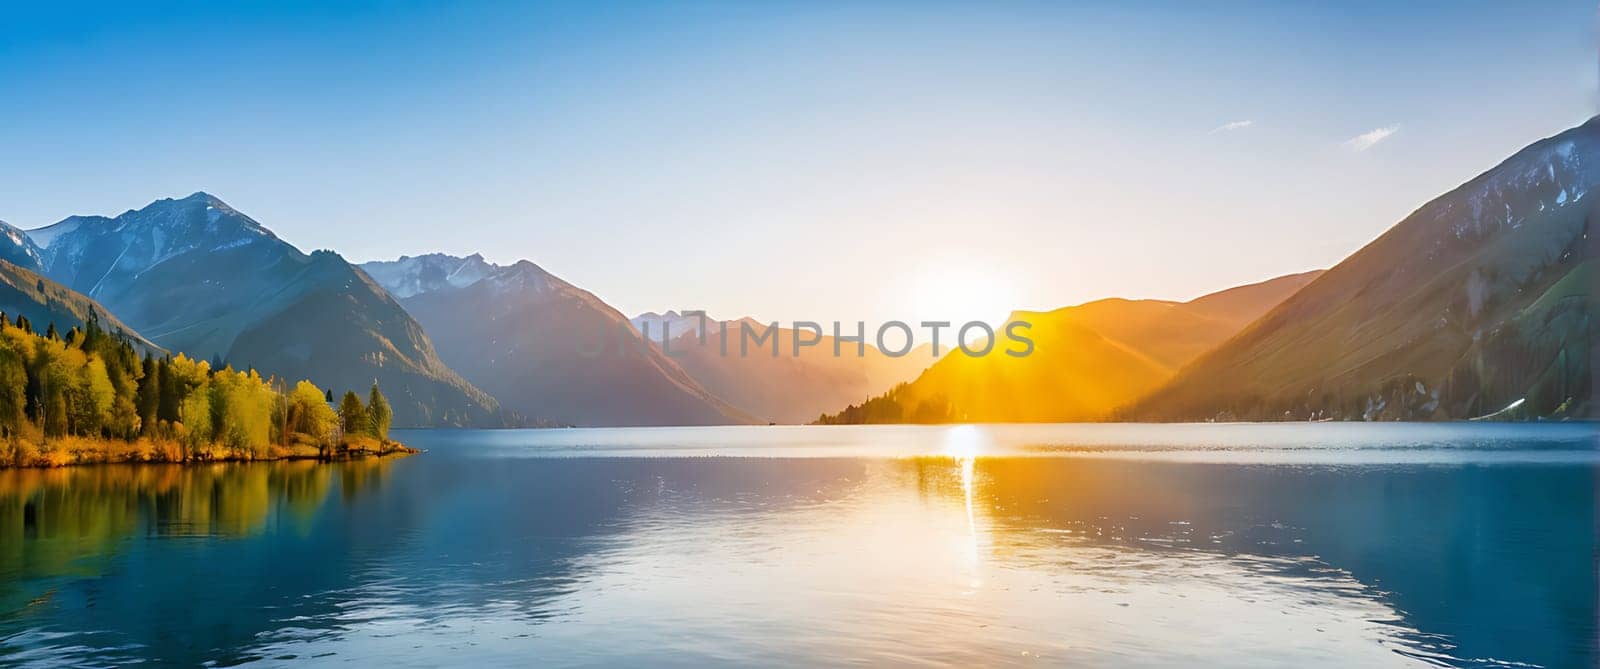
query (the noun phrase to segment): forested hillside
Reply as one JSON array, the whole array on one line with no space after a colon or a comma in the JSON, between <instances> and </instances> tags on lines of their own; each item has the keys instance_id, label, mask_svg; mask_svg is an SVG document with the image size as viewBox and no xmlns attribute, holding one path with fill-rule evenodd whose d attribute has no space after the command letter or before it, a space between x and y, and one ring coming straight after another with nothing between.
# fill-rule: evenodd
<instances>
[{"instance_id":1,"label":"forested hillside","mask_svg":"<svg viewBox=\"0 0 1600 669\"><path fill-rule=\"evenodd\" d=\"M290 385L250 370L218 369L183 355L141 355L129 339L106 332L92 314L83 327L60 332L50 323L40 334L25 315L12 320L0 313L0 465L27 466L109 461L181 461L294 457L322 457L396 449L386 438L393 411L375 384L366 403L348 391L338 413L330 406L331 394L304 380Z\"/></svg>"}]
</instances>

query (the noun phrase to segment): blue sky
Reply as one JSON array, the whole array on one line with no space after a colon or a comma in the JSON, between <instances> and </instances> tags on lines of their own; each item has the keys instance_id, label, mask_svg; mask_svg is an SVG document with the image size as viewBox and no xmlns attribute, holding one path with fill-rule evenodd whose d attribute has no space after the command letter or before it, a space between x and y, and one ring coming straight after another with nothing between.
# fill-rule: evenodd
<instances>
[{"instance_id":1,"label":"blue sky","mask_svg":"<svg viewBox=\"0 0 1600 669\"><path fill-rule=\"evenodd\" d=\"M994 318L1011 308L1050 308L1105 296L1184 298L1248 281L1336 263L1427 200L1533 141L1581 122L1596 110L1595 8L1591 2L1534 3L963 3L682 3L533 5L524 3L162 3L155 10L116 3L0 8L0 219L31 228L74 214L109 214L205 189L306 249L333 248L355 262L432 251L483 254L500 263L527 257L625 310L707 307L716 315L783 319Z\"/></svg>"}]
</instances>

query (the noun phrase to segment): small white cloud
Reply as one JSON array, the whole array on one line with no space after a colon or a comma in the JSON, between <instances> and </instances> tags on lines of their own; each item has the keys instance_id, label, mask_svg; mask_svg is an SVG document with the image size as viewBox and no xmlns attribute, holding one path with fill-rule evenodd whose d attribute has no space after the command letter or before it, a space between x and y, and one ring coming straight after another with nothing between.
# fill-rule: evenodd
<instances>
[{"instance_id":1,"label":"small white cloud","mask_svg":"<svg viewBox=\"0 0 1600 669\"><path fill-rule=\"evenodd\" d=\"M1375 129L1356 136L1344 142L1344 146L1348 149L1358 152L1366 151L1381 142L1398 132L1400 126L1398 124Z\"/></svg>"},{"instance_id":2,"label":"small white cloud","mask_svg":"<svg viewBox=\"0 0 1600 669\"><path fill-rule=\"evenodd\" d=\"M1226 123L1213 129L1210 134L1239 130L1253 126L1254 120L1239 120Z\"/></svg>"}]
</instances>

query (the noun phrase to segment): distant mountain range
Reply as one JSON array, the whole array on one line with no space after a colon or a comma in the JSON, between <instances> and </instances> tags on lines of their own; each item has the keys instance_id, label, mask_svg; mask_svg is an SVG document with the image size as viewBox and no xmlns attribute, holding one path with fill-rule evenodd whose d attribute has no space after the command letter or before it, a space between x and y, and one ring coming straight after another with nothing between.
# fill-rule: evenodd
<instances>
[{"instance_id":1,"label":"distant mountain range","mask_svg":"<svg viewBox=\"0 0 1600 669\"><path fill-rule=\"evenodd\" d=\"M115 217L75 216L26 234L44 275L106 306L133 329L162 347L200 358L213 358L287 378L306 378L331 389L362 389L377 380L393 403L395 425L500 425L497 402L458 376L438 359L424 331L388 293L331 251L304 254L250 218L208 194L198 193L182 199L165 199Z\"/></svg>"},{"instance_id":2,"label":"distant mountain range","mask_svg":"<svg viewBox=\"0 0 1600 669\"><path fill-rule=\"evenodd\" d=\"M464 258L436 254L363 264L362 268L397 296L434 338L445 361L513 410L536 422L588 426L744 424L759 420L711 393L656 347L632 336L628 319L602 300L524 260L508 266L489 264L479 254ZM617 345L628 336L632 345Z\"/></svg>"},{"instance_id":3,"label":"distant mountain range","mask_svg":"<svg viewBox=\"0 0 1600 669\"><path fill-rule=\"evenodd\" d=\"M664 334L673 338L687 334L692 334L698 337L702 330L710 327L714 330L718 321L706 316L696 315L705 313L686 310L683 314L672 309L662 313L652 312L645 312L629 319L631 325L642 333L648 333L650 341L661 341Z\"/></svg>"},{"instance_id":4,"label":"distant mountain range","mask_svg":"<svg viewBox=\"0 0 1600 669\"><path fill-rule=\"evenodd\" d=\"M1132 420L1287 419L1393 420L1456 419L1500 414L1509 417L1595 415L1595 359L1600 340L1596 322L1596 203L1592 193L1600 182L1600 122L1600 118L1531 145L1490 170L1430 202L1218 348L1205 354L1165 387L1135 403L1121 415Z\"/></svg>"},{"instance_id":5,"label":"distant mountain range","mask_svg":"<svg viewBox=\"0 0 1600 669\"><path fill-rule=\"evenodd\" d=\"M706 342L700 343L701 318L670 311L663 313L646 312L630 319L636 329L649 334L651 342L661 342L664 334L671 334L666 348L673 360L709 391L763 421L790 424L805 423L854 400L883 391L911 379L935 361L930 344L919 346L899 357L885 355L870 343L860 346L850 341L839 341L840 355L835 357L831 323L820 325L825 333L814 345L801 347L799 355L793 355L795 330L779 327L774 334L780 349L779 356L771 356L771 345L741 356L740 345L744 325L748 324L753 336L764 341L770 326L747 318L729 321L705 320ZM854 336L854 323L840 326L842 337ZM721 338L725 324L727 350L722 349ZM809 342L814 333L803 330L802 339Z\"/></svg>"},{"instance_id":6,"label":"distant mountain range","mask_svg":"<svg viewBox=\"0 0 1600 669\"><path fill-rule=\"evenodd\" d=\"M1014 357L997 352L979 358L952 351L910 383L821 419L829 423L967 422L1067 422L1104 420L1117 408L1153 390L1172 377L1181 366L1232 335L1321 274L1310 271L1224 291L1181 303L1161 300L1108 299L1046 312L1016 312L1009 320L1031 323L1027 333L1036 345L1030 356Z\"/></svg>"}]
</instances>

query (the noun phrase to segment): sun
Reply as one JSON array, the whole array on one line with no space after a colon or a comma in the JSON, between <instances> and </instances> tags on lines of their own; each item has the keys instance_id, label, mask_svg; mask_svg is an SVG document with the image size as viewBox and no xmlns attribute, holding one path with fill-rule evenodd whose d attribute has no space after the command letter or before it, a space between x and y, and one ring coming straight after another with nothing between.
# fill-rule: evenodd
<instances>
[{"instance_id":1,"label":"sun","mask_svg":"<svg viewBox=\"0 0 1600 669\"><path fill-rule=\"evenodd\" d=\"M911 300L912 316L920 321L928 320L949 321L956 327L971 321L980 321L994 325L1002 323L1015 307L1015 287L1006 274L975 265L930 267L922 271L911 287L914 292Z\"/></svg>"}]
</instances>

